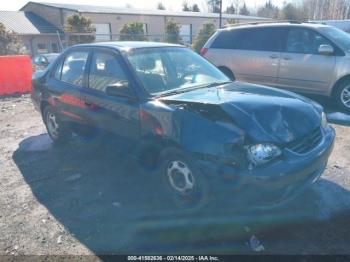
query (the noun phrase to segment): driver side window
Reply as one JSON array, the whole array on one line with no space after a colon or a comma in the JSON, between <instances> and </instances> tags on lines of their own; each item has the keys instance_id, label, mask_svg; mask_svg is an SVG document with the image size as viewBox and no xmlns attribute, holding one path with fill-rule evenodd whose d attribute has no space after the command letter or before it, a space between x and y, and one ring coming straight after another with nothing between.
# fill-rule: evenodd
<instances>
[{"instance_id":1,"label":"driver side window","mask_svg":"<svg viewBox=\"0 0 350 262\"><path fill-rule=\"evenodd\" d=\"M286 51L290 53L313 54L319 54L318 50L321 44L322 45L330 45L332 46L331 42L319 34L311 30L302 28L292 28L291 30L290 28L287 38L286 47Z\"/></svg>"},{"instance_id":2,"label":"driver side window","mask_svg":"<svg viewBox=\"0 0 350 262\"><path fill-rule=\"evenodd\" d=\"M111 53L98 51L95 51L93 55L90 67L89 80L89 88L105 92L108 85L109 86L115 84L122 81L126 81L127 79L126 75L119 62L115 56Z\"/></svg>"}]
</instances>

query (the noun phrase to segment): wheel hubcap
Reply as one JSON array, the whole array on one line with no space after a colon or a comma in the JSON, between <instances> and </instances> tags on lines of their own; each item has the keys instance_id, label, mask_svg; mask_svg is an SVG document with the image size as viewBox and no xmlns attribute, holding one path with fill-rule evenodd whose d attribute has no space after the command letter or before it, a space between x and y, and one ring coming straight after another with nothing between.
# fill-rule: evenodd
<instances>
[{"instance_id":1,"label":"wheel hubcap","mask_svg":"<svg viewBox=\"0 0 350 262\"><path fill-rule=\"evenodd\" d=\"M345 107L350 108L350 86L345 87L342 91L341 96L341 100L344 106L347 106Z\"/></svg>"},{"instance_id":2,"label":"wheel hubcap","mask_svg":"<svg viewBox=\"0 0 350 262\"><path fill-rule=\"evenodd\" d=\"M173 161L169 163L167 170L167 174L169 182L172 188L174 189L178 192L183 195L187 195L191 193L194 187L195 181L192 173L188 166L184 163L180 161Z\"/></svg>"},{"instance_id":3,"label":"wheel hubcap","mask_svg":"<svg viewBox=\"0 0 350 262\"><path fill-rule=\"evenodd\" d=\"M47 125L48 131L52 137L57 138L59 133L59 127L56 116L52 113L50 111L47 115Z\"/></svg>"}]
</instances>

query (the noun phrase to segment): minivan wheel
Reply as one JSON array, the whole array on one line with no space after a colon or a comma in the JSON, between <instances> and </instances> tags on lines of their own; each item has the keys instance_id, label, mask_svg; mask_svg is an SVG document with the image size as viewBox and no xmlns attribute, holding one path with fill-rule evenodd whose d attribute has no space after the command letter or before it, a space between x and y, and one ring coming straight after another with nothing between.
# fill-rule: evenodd
<instances>
[{"instance_id":1,"label":"minivan wheel","mask_svg":"<svg viewBox=\"0 0 350 262\"><path fill-rule=\"evenodd\" d=\"M230 69L226 67L219 67L219 68L230 80L234 81L235 79L234 75Z\"/></svg>"},{"instance_id":2,"label":"minivan wheel","mask_svg":"<svg viewBox=\"0 0 350 262\"><path fill-rule=\"evenodd\" d=\"M182 151L176 148L168 148L162 152L159 159L160 163L160 174L162 179L165 192L170 199L178 208L195 210L200 209L208 203L209 197L209 190L207 178L202 174L197 169L193 164L194 162L192 158Z\"/></svg>"},{"instance_id":3,"label":"minivan wheel","mask_svg":"<svg viewBox=\"0 0 350 262\"><path fill-rule=\"evenodd\" d=\"M348 80L339 84L335 91L334 96L335 101L337 105L341 110L350 112L350 81Z\"/></svg>"},{"instance_id":4,"label":"minivan wheel","mask_svg":"<svg viewBox=\"0 0 350 262\"><path fill-rule=\"evenodd\" d=\"M62 122L59 118L53 107L49 106L46 106L43 111L43 117L46 128L49 135L55 144L66 144L71 136L71 132L68 129Z\"/></svg>"}]
</instances>

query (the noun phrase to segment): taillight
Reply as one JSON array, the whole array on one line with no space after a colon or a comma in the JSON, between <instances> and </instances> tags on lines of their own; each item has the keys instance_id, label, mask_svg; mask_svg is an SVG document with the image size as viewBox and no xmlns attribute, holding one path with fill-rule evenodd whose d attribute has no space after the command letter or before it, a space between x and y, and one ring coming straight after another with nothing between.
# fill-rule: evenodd
<instances>
[{"instance_id":1,"label":"taillight","mask_svg":"<svg viewBox=\"0 0 350 262\"><path fill-rule=\"evenodd\" d=\"M204 56L207 52L208 50L208 48L204 48L204 47L200 49L200 55Z\"/></svg>"}]
</instances>

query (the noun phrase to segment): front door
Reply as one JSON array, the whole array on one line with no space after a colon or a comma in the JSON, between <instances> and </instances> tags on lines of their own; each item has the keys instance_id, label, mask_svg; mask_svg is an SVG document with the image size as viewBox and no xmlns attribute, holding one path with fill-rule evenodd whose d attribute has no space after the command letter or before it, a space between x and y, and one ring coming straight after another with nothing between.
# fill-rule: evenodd
<instances>
[{"instance_id":1,"label":"front door","mask_svg":"<svg viewBox=\"0 0 350 262\"><path fill-rule=\"evenodd\" d=\"M317 32L306 28L290 28L288 34L285 49L281 54L280 67L279 71L278 86L281 88L289 89L298 92L303 92L320 94L324 94L328 91L332 81L336 57L335 55L322 55L318 53L319 46L325 44L333 46L332 43Z\"/></svg>"},{"instance_id":2,"label":"front door","mask_svg":"<svg viewBox=\"0 0 350 262\"><path fill-rule=\"evenodd\" d=\"M111 50L103 49L96 49L93 52L89 66L88 82L87 87L83 89L83 98L85 103L88 107L85 112L86 116L93 125L110 132L124 139L131 140L136 140L139 136L140 129L139 126L139 106L137 98L132 85L127 76L125 67L119 54ZM120 88L127 88L129 96L108 95L107 89L111 86L120 86Z\"/></svg>"}]
</instances>

